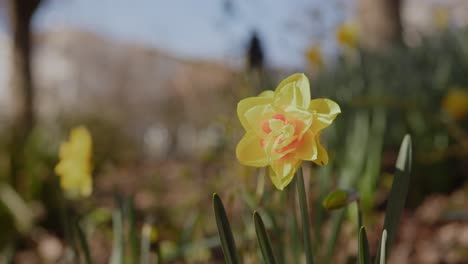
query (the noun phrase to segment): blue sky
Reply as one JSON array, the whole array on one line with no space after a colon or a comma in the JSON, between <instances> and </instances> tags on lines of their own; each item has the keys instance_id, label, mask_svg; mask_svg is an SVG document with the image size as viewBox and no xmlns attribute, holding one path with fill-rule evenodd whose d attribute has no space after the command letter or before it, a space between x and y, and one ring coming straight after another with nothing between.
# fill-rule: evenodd
<instances>
[{"instance_id":1,"label":"blue sky","mask_svg":"<svg viewBox=\"0 0 468 264\"><path fill-rule=\"evenodd\" d=\"M181 57L236 61L241 60L246 42L251 32L255 29L259 34L265 47L267 59L272 65L281 66L300 67L303 63L303 53L306 47L312 43L321 43L325 48L325 53L332 54L336 48L333 32L337 24L348 19L352 14L352 0L205 0L49 0L36 15L34 23L37 30L52 30L70 27L91 31L124 41L138 42L167 51ZM316 18L319 13L321 18Z\"/></svg>"}]
</instances>

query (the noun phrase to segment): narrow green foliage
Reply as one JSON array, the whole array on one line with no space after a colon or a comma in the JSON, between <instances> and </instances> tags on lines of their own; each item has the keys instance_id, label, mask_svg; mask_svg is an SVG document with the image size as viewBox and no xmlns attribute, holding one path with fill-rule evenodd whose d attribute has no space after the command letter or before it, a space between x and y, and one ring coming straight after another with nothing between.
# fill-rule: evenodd
<instances>
[{"instance_id":1,"label":"narrow green foliage","mask_svg":"<svg viewBox=\"0 0 468 264\"><path fill-rule=\"evenodd\" d=\"M312 248L311 245L310 232L309 215L308 210L307 197L305 191L304 181L303 177L302 168L299 168L296 174L296 179L297 189L299 200L301 215L302 229L303 233L304 249L306 257L306 261L308 264L312 264L313 262Z\"/></svg>"},{"instance_id":2,"label":"narrow green foliage","mask_svg":"<svg viewBox=\"0 0 468 264\"><path fill-rule=\"evenodd\" d=\"M78 221L77 220L74 224L74 226L78 235L79 242L85 257L85 261L87 264L91 264L93 263L91 257L88 244L86 238L86 237Z\"/></svg>"},{"instance_id":3,"label":"narrow green foliage","mask_svg":"<svg viewBox=\"0 0 468 264\"><path fill-rule=\"evenodd\" d=\"M364 227L362 226L360 229L359 235L359 239L358 244L359 242L359 247L358 256L359 264L370 264L371 262L371 258L370 256L368 242L366 232Z\"/></svg>"},{"instance_id":4,"label":"narrow green foliage","mask_svg":"<svg viewBox=\"0 0 468 264\"><path fill-rule=\"evenodd\" d=\"M111 264L119 264L124 263L124 236L123 219L122 212L120 208L113 210L113 233L114 237L113 238L113 246L110 261Z\"/></svg>"},{"instance_id":5,"label":"narrow green foliage","mask_svg":"<svg viewBox=\"0 0 468 264\"><path fill-rule=\"evenodd\" d=\"M331 236L327 243L326 247L325 260L323 263L333 263L331 262L335 248L339 234L341 230L342 224L343 223L346 211L346 207L345 209L341 210L333 216L332 221L332 229Z\"/></svg>"},{"instance_id":6,"label":"narrow green foliage","mask_svg":"<svg viewBox=\"0 0 468 264\"><path fill-rule=\"evenodd\" d=\"M387 230L387 242L385 251L389 252L393 243L400 218L405 204L410 182L410 177L412 157L412 152L411 137L407 135L403 138L396 164L396 169L394 178L388 201L384 223L384 229Z\"/></svg>"},{"instance_id":7,"label":"narrow green foliage","mask_svg":"<svg viewBox=\"0 0 468 264\"><path fill-rule=\"evenodd\" d=\"M271 242L266 231L263 221L260 215L256 210L254 213L253 219L254 218L255 229L262 254L264 261L267 264L273 264L277 263L272 248Z\"/></svg>"},{"instance_id":8,"label":"narrow green foliage","mask_svg":"<svg viewBox=\"0 0 468 264\"><path fill-rule=\"evenodd\" d=\"M325 210L323 207L322 202L326 195L326 191L331 188L332 179L332 175L333 161L329 161L329 165L318 170L319 190L320 193L319 198L315 201L313 206L314 210L314 217L313 221L314 231L314 237L313 241L321 241L321 235L322 225L324 221L325 217ZM318 250L319 243L314 243L313 248L314 246L314 255Z\"/></svg>"},{"instance_id":9,"label":"narrow green foliage","mask_svg":"<svg viewBox=\"0 0 468 264\"><path fill-rule=\"evenodd\" d=\"M387 232L384 228L384 230L382 234L381 242L380 247L380 264L386 264L386 246L387 236Z\"/></svg>"},{"instance_id":10,"label":"narrow green foliage","mask_svg":"<svg viewBox=\"0 0 468 264\"><path fill-rule=\"evenodd\" d=\"M298 221L298 217L296 205L296 197L295 186L293 185L291 190L288 194L288 203L293 211L286 215L288 223L288 231L290 247L291 253L293 259L293 263L300 263L300 256L303 247L301 243L300 233Z\"/></svg>"},{"instance_id":11,"label":"narrow green foliage","mask_svg":"<svg viewBox=\"0 0 468 264\"><path fill-rule=\"evenodd\" d=\"M138 263L139 257L139 244L137 227L136 222L135 211L134 207L133 198L132 197L128 197L125 201L125 212L126 216L123 218L127 219L128 231L128 238L130 246L130 249L131 263L135 264Z\"/></svg>"},{"instance_id":12,"label":"narrow green foliage","mask_svg":"<svg viewBox=\"0 0 468 264\"><path fill-rule=\"evenodd\" d=\"M228 219L225 211L224 206L219 196L215 193L213 196L213 203L216 220L219 236L226 263L229 264L235 264L239 263L239 258L238 256L234 239Z\"/></svg>"},{"instance_id":13,"label":"narrow green foliage","mask_svg":"<svg viewBox=\"0 0 468 264\"><path fill-rule=\"evenodd\" d=\"M141 234L140 250L140 264L146 264L150 263L151 247L151 232L152 226L151 221L148 220L144 223Z\"/></svg>"}]
</instances>

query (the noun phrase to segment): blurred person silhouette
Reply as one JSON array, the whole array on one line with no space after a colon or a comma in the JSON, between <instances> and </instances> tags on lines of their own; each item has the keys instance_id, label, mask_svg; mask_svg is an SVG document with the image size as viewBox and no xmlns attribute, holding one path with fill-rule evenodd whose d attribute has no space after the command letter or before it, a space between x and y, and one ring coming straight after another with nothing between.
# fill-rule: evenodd
<instances>
[{"instance_id":1,"label":"blurred person silhouette","mask_svg":"<svg viewBox=\"0 0 468 264\"><path fill-rule=\"evenodd\" d=\"M264 56L263 51L262 44L257 32L253 31L251 35L249 42L247 57L248 61L248 67L249 71L262 71L264 62Z\"/></svg>"},{"instance_id":2,"label":"blurred person silhouette","mask_svg":"<svg viewBox=\"0 0 468 264\"><path fill-rule=\"evenodd\" d=\"M246 59L247 74L249 81L253 86L256 92L261 92L268 88L267 83L268 77L267 79L265 68L265 62L264 49L259 35L257 31L252 31L248 44Z\"/></svg>"}]
</instances>

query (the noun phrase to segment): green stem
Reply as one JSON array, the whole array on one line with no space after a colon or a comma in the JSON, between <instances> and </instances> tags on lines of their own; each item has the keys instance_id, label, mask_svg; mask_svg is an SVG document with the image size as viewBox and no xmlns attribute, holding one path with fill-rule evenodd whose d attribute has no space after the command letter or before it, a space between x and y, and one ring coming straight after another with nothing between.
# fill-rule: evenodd
<instances>
[{"instance_id":1,"label":"green stem","mask_svg":"<svg viewBox=\"0 0 468 264\"><path fill-rule=\"evenodd\" d=\"M68 201L64 195L61 188L56 180L56 184L59 196L58 199L62 202L59 202L60 206L60 216L64 230L65 239L72 250L73 252L73 259L75 264L76 264L80 263L79 252L77 248L77 246L74 239L74 234L71 222L71 212L68 211L69 205Z\"/></svg>"},{"instance_id":2,"label":"green stem","mask_svg":"<svg viewBox=\"0 0 468 264\"><path fill-rule=\"evenodd\" d=\"M312 264L313 262L312 248L311 245L310 232L309 215L308 210L307 197L305 191L304 181L303 177L302 168L299 168L296 174L297 181L296 181L300 207L301 212L301 216L303 236L304 246L304 250L306 257L306 264Z\"/></svg>"}]
</instances>

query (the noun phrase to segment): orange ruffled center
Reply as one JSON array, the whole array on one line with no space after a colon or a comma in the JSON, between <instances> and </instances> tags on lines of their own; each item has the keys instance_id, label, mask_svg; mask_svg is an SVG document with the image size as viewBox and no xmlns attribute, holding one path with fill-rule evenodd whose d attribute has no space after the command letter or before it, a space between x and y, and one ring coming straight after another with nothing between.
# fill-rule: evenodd
<instances>
[{"instance_id":1,"label":"orange ruffled center","mask_svg":"<svg viewBox=\"0 0 468 264\"><path fill-rule=\"evenodd\" d=\"M260 139L260 144L271 160L275 160L288 157L293 153L300 144L302 137L301 132L304 128L304 122L294 119L288 120L284 114L274 114L272 117L262 122L262 129L265 134L264 138Z\"/></svg>"}]
</instances>

